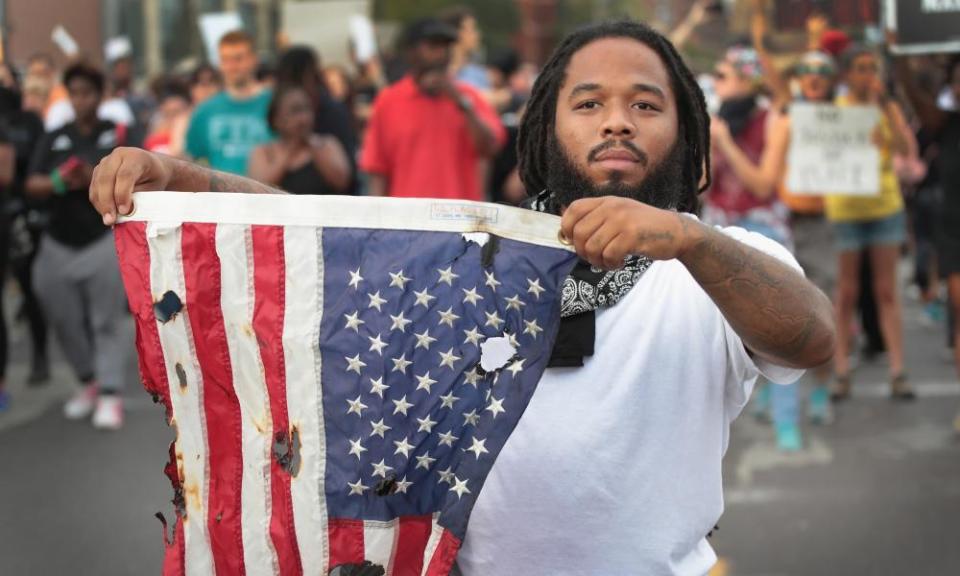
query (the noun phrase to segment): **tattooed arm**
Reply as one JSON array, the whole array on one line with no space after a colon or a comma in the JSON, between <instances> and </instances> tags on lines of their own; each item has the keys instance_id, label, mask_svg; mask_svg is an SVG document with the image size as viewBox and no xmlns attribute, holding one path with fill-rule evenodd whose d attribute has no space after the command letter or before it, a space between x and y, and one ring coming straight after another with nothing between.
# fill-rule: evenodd
<instances>
[{"instance_id":1,"label":"tattooed arm","mask_svg":"<svg viewBox=\"0 0 960 576\"><path fill-rule=\"evenodd\" d=\"M678 216L686 246L678 258L715 303L749 350L756 355L780 365L799 368L820 366L833 356L835 332L831 303L825 295L790 266L713 228L686 217Z\"/></svg>"},{"instance_id":2,"label":"tattooed arm","mask_svg":"<svg viewBox=\"0 0 960 576\"><path fill-rule=\"evenodd\" d=\"M132 209L132 193L139 191L228 192L266 194L284 192L251 179L202 167L187 161L134 148L118 148L100 162L94 171L89 193L89 200L102 216L105 226L114 225L119 215L129 214Z\"/></svg>"},{"instance_id":3,"label":"tattooed arm","mask_svg":"<svg viewBox=\"0 0 960 576\"><path fill-rule=\"evenodd\" d=\"M673 211L663 210L626 198L604 197L578 200L564 210L561 233L573 243L579 255L594 265L609 269L619 267L627 255L644 255L655 260L679 259L715 303L749 350L757 356L786 367L815 367L826 363L833 354L835 333L831 304L825 295L788 265L691 218Z\"/></svg>"}]
</instances>

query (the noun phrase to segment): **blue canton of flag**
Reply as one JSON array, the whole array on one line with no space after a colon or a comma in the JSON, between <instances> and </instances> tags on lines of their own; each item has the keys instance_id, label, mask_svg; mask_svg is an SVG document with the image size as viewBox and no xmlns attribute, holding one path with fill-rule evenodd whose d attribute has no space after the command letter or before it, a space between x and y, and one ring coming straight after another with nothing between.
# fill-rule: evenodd
<instances>
[{"instance_id":1,"label":"blue canton of flag","mask_svg":"<svg viewBox=\"0 0 960 576\"><path fill-rule=\"evenodd\" d=\"M327 229L324 236L327 302L321 333L327 449L327 494L330 516L386 521L401 516L440 513L439 524L462 540L469 513L493 462L524 410L548 361L559 320L556 293L572 262L568 253L481 234L477 241L451 233ZM485 370L480 360L485 353L496 354L497 343L505 356L497 367ZM495 254L484 267L485 250Z\"/></svg>"}]
</instances>

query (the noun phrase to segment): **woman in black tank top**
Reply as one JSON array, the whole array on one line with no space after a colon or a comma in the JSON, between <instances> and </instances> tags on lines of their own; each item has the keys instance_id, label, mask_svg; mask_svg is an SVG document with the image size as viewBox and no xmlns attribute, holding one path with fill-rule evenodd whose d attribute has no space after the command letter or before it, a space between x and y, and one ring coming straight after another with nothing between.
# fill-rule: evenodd
<instances>
[{"instance_id":1,"label":"woman in black tank top","mask_svg":"<svg viewBox=\"0 0 960 576\"><path fill-rule=\"evenodd\" d=\"M249 175L253 178L295 194L343 194L348 188L350 181L350 164L345 152L337 140L333 136L313 134L314 115L307 92L300 86L281 86L276 91L268 111L268 123L278 137L276 141L259 146L252 152L249 163Z\"/></svg>"}]
</instances>

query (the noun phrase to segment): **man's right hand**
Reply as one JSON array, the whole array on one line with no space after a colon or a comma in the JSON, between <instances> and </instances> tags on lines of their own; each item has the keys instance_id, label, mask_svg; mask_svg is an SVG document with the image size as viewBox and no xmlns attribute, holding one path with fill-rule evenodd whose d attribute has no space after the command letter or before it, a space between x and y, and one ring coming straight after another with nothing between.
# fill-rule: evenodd
<instances>
[{"instance_id":1,"label":"man's right hand","mask_svg":"<svg viewBox=\"0 0 960 576\"><path fill-rule=\"evenodd\" d=\"M116 149L99 163L94 170L90 187L89 198L94 207L102 216L104 225L109 226L116 224L119 215L128 215L133 211L132 193L139 191L161 191L167 188L171 180L173 159L136 148L125 147Z\"/></svg>"}]
</instances>

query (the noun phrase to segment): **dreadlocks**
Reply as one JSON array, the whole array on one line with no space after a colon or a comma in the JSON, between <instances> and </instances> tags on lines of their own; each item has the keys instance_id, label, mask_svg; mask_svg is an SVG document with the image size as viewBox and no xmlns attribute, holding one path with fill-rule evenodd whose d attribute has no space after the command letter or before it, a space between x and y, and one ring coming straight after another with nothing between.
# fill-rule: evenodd
<instances>
[{"instance_id":1,"label":"dreadlocks","mask_svg":"<svg viewBox=\"0 0 960 576\"><path fill-rule=\"evenodd\" d=\"M710 186L710 149L709 116L703 95L693 75L671 43L660 34L644 24L631 21L617 21L587 26L568 36L553 53L536 81L519 129L518 142L519 175L529 194L535 195L546 188L548 168L548 142L554 130L557 100L571 57L585 45L603 38L628 38L637 40L657 53L668 70L676 100L678 119L680 127L677 144L684 149L684 189L688 191L677 206L678 210L689 212L696 210L698 193Z\"/></svg>"}]
</instances>

